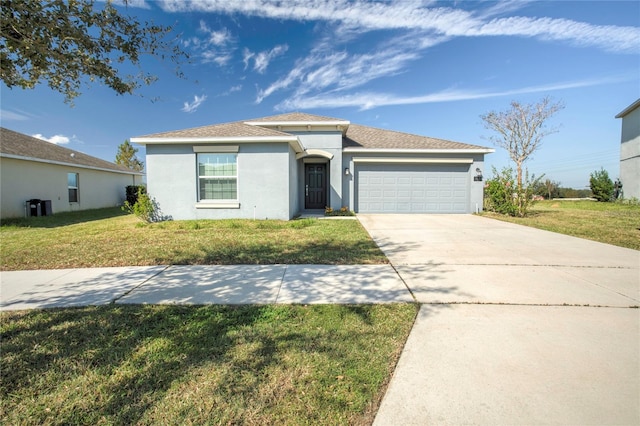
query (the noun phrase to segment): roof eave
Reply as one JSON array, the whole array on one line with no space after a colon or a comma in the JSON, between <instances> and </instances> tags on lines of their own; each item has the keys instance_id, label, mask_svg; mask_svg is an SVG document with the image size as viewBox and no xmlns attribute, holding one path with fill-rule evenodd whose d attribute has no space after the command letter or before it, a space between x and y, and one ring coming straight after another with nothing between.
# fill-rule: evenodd
<instances>
[{"instance_id":1,"label":"roof eave","mask_svg":"<svg viewBox=\"0 0 640 426\"><path fill-rule=\"evenodd\" d=\"M457 149L413 149L391 148L367 148L347 147L343 148L343 152L348 153L404 153L402 154L411 153L438 154L453 154L457 153L464 154L486 154L495 152L495 149L489 148L471 148L467 149L463 148Z\"/></svg>"},{"instance_id":2,"label":"roof eave","mask_svg":"<svg viewBox=\"0 0 640 426\"><path fill-rule=\"evenodd\" d=\"M131 170L119 170L79 164L65 162L52 160L43 159L34 157L23 156L4 153L0 153L0 157L4 158L21 160L26 161L30 161L49 164L62 166L79 168L123 174L144 175L144 173Z\"/></svg>"},{"instance_id":3,"label":"roof eave","mask_svg":"<svg viewBox=\"0 0 640 426\"><path fill-rule=\"evenodd\" d=\"M303 152L304 148L297 137L293 136L268 136L252 137L248 136L238 137L156 137L144 137L130 138L130 142L142 145L184 144L203 143L268 143L288 143L293 147L295 152Z\"/></svg>"},{"instance_id":4,"label":"roof eave","mask_svg":"<svg viewBox=\"0 0 640 426\"><path fill-rule=\"evenodd\" d=\"M640 107L640 98L637 100L614 117L617 118L621 118L625 116L637 108Z\"/></svg>"},{"instance_id":5,"label":"roof eave","mask_svg":"<svg viewBox=\"0 0 640 426\"><path fill-rule=\"evenodd\" d=\"M323 130L321 129L339 131L345 134L350 124L350 121L343 120L323 121L317 121L309 120L307 121L246 121L244 124L261 127L275 128L279 131L283 131L285 129L295 129L300 128L309 130L318 129Z\"/></svg>"}]
</instances>

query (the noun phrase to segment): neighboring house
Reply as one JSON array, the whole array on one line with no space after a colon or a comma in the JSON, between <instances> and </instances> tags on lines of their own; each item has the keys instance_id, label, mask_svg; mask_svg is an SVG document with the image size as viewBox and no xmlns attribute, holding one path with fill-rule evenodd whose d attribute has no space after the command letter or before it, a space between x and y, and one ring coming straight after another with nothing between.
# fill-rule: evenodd
<instances>
[{"instance_id":1,"label":"neighboring house","mask_svg":"<svg viewBox=\"0 0 640 426\"><path fill-rule=\"evenodd\" d=\"M50 200L51 213L107 207L122 204L125 198L125 186L140 184L142 180L142 174L112 163L23 134L0 127L0 198L0 218L23 217L31 213L30 205L26 202L33 199Z\"/></svg>"},{"instance_id":2,"label":"neighboring house","mask_svg":"<svg viewBox=\"0 0 640 426\"><path fill-rule=\"evenodd\" d=\"M470 213L482 209L483 183L479 177L483 171L484 155L495 150L488 148L353 124L346 120L301 113L290 113L269 117L153 134L129 139L146 147L146 159L148 192L157 202L162 213L175 219L250 218L290 219L308 210L345 207L360 213Z\"/></svg>"},{"instance_id":3,"label":"neighboring house","mask_svg":"<svg viewBox=\"0 0 640 426\"><path fill-rule=\"evenodd\" d=\"M623 196L628 199L633 198L640 199L640 98L633 103L617 115L615 118L622 118L621 142L620 157L620 179L623 186Z\"/></svg>"}]
</instances>

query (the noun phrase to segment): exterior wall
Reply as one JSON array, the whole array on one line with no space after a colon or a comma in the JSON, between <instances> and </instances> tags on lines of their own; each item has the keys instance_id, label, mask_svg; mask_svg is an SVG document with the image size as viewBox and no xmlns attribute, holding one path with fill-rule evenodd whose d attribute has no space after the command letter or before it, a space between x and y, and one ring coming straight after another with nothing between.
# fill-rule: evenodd
<instances>
[{"instance_id":1,"label":"exterior wall","mask_svg":"<svg viewBox=\"0 0 640 426\"><path fill-rule=\"evenodd\" d=\"M26 201L30 199L52 200L52 213L110 207L120 205L124 202L126 194L126 186L142 183L142 176L132 174L108 172L83 168L7 158L0 158L1 204L0 218L24 217L26 213ZM69 203L67 180L67 173L79 173L79 201L75 203Z\"/></svg>"},{"instance_id":2,"label":"exterior wall","mask_svg":"<svg viewBox=\"0 0 640 426\"><path fill-rule=\"evenodd\" d=\"M299 171L298 162L296 159L296 154L293 149L289 147L289 213L289 217L291 218L298 214L300 210L299 183Z\"/></svg>"},{"instance_id":3,"label":"exterior wall","mask_svg":"<svg viewBox=\"0 0 640 426\"><path fill-rule=\"evenodd\" d=\"M239 208L202 208L203 204L197 203L197 159L192 145L146 145L146 158L148 189L149 195L157 201L161 214L176 220L244 218L249 219L276 219L287 220L293 217L289 188L291 176L290 148L288 143L272 143L268 144L244 143L239 145L238 157L238 188Z\"/></svg>"},{"instance_id":4,"label":"exterior wall","mask_svg":"<svg viewBox=\"0 0 640 426\"><path fill-rule=\"evenodd\" d=\"M482 211L483 205L483 201L484 181L473 181L476 174L476 168L480 169L485 177L486 173L484 166L484 154L409 154L369 153L365 152L359 153L352 153L350 152L343 155L343 160L342 169L349 168L350 172L349 176L344 176L342 192L344 196L345 204L348 200L348 208L353 211L355 207L355 174L356 166L353 160L354 157L361 158L365 157L370 158L404 158L419 159L456 158L473 159L473 163L469 165L468 177L469 183L469 209L468 213L473 213L477 211Z\"/></svg>"},{"instance_id":5,"label":"exterior wall","mask_svg":"<svg viewBox=\"0 0 640 426\"><path fill-rule=\"evenodd\" d=\"M623 197L628 199L634 197L640 199L640 107L629 113L622 118L620 169L620 179L623 185Z\"/></svg>"},{"instance_id":6,"label":"exterior wall","mask_svg":"<svg viewBox=\"0 0 640 426\"><path fill-rule=\"evenodd\" d=\"M333 154L333 158L328 162L328 178L329 182L328 201L329 206L335 209L339 209L347 203L343 199L343 170L342 133L338 131L333 132L290 132L297 135L305 149L320 149ZM304 187L304 170L300 174L302 181L301 187ZM301 200L304 200L304 195L301 191ZM300 208L304 207L303 201Z\"/></svg>"}]
</instances>

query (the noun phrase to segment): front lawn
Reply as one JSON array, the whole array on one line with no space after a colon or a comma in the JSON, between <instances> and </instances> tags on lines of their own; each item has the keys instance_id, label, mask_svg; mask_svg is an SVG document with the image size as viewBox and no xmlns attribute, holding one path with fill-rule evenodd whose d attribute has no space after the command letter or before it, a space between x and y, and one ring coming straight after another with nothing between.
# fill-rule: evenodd
<instances>
[{"instance_id":1,"label":"front lawn","mask_svg":"<svg viewBox=\"0 0 640 426\"><path fill-rule=\"evenodd\" d=\"M89 424L283 424L371 424L380 401L417 313L417 304L390 305L250 306L109 306L11 312L0 313L0 334L2 342L0 396L0 423L10 425Z\"/></svg>"},{"instance_id":2,"label":"front lawn","mask_svg":"<svg viewBox=\"0 0 640 426\"><path fill-rule=\"evenodd\" d=\"M54 269L67 268L171 264L370 264L387 263L386 258L357 220L329 220L307 219L288 221L218 220L171 221L145 225L132 215L125 215L117 208L81 212L61 213L48 217L4 220L0 229L1 270Z\"/></svg>"},{"instance_id":3,"label":"front lawn","mask_svg":"<svg viewBox=\"0 0 640 426\"><path fill-rule=\"evenodd\" d=\"M537 202L531 211L530 215L524 218L511 217L490 213L483 213L483 215L501 220L592 240L633 249L640 250L640 206L616 203L606 203L584 200L576 201L552 200Z\"/></svg>"}]
</instances>

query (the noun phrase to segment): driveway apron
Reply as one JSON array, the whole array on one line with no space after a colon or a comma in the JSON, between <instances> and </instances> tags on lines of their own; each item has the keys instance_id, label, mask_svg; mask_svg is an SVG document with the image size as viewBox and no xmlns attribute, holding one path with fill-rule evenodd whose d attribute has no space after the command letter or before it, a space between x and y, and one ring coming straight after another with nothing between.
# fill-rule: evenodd
<instances>
[{"instance_id":1,"label":"driveway apron","mask_svg":"<svg viewBox=\"0 0 640 426\"><path fill-rule=\"evenodd\" d=\"M377 425L406 424L640 424L640 290L640 252L472 215L359 215L360 221L387 256L401 277L422 306L375 421Z\"/></svg>"}]
</instances>

